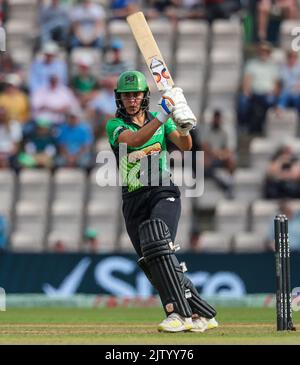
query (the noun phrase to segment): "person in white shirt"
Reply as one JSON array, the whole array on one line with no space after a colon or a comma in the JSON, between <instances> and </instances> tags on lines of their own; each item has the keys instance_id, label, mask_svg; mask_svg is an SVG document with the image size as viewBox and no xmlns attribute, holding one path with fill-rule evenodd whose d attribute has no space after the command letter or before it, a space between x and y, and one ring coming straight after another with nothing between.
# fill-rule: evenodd
<instances>
[{"instance_id":1,"label":"person in white shirt","mask_svg":"<svg viewBox=\"0 0 300 365\"><path fill-rule=\"evenodd\" d=\"M49 76L49 82L48 86L42 88L37 90L32 96L31 100L31 104L33 112L33 116L35 119L40 118L45 118L49 120L55 124L59 124L65 121L65 115L70 109L78 107L78 102L76 98L71 89L61 83L56 74Z\"/></svg>"},{"instance_id":2,"label":"person in white shirt","mask_svg":"<svg viewBox=\"0 0 300 365\"><path fill-rule=\"evenodd\" d=\"M70 48L81 47L85 46L88 47L102 48L104 43L105 33L105 29L104 25L106 14L104 8L99 4L94 3L90 0L81 0L79 4L72 10L70 15L71 25L71 31Z\"/></svg>"},{"instance_id":3,"label":"person in white shirt","mask_svg":"<svg viewBox=\"0 0 300 365\"><path fill-rule=\"evenodd\" d=\"M241 93L239 97L238 116L240 127L245 128L251 133L261 133L264 127L265 115L268 108L273 106L276 104L279 94L279 81L280 77L279 72L279 67L271 60L272 46L267 42L261 42L258 47L258 57L248 61L245 67Z\"/></svg>"},{"instance_id":4,"label":"person in white shirt","mask_svg":"<svg viewBox=\"0 0 300 365\"><path fill-rule=\"evenodd\" d=\"M19 142L21 141L22 137L22 130L21 126L18 122L14 121L9 121L6 110L2 107L0 107L0 168L15 167L15 161L19 146Z\"/></svg>"}]
</instances>

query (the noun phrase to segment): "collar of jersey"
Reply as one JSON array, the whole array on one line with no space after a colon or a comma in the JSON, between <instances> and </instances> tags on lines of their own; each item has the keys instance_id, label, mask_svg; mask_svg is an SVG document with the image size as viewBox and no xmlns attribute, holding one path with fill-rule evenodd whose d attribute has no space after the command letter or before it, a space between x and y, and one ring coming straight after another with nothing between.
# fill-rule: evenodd
<instances>
[{"instance_id":1,"label":"collar of jersey","mask_svg":"<svg viewBox=\"0 0 300 365\"><path fill-rule=\"evenodd\" d=\"M147 111L145 112L146 114L146 119L144 125L145 125L155 118L155 117L151 112ZM125 117L124 118L125 123L129 124L133 124L139 128L143 128L132 121L131 117L127 116Z\"/></svg>"}]
</instances>

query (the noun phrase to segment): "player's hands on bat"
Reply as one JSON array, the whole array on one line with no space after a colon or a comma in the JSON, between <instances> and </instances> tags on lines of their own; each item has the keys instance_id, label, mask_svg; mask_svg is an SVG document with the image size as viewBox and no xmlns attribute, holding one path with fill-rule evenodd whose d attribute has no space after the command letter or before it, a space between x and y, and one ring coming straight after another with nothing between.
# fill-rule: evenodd
<instances>
[{"instance_id":1,"label":"player's hands on bat","mask_svg":"<svg viewBox=\"0 0 300 365\"><path fill-rule=\"evenodd\" d=\"M181 135L188 135L189 131L195 127L196 123L196 118L189 106L186 104L181 104L179 105L174 107L172 114L172 117L177 128L177 129Z\"/></svg>"},{"instance_id":2,"label":"player's hands on bat","mask_svg":"<svg viewBox=\"0 0 300 365\"><path fill-rule=\"evenodd\" d=\"M157 117L163 124L171 115L174 110L181 105L186 105L186 100L183 94L182 89L175 87L174 88L166 90L162 95L161 100L160 98L159 105L160 105L162 110Z\"/></svg>"}]
</instances>

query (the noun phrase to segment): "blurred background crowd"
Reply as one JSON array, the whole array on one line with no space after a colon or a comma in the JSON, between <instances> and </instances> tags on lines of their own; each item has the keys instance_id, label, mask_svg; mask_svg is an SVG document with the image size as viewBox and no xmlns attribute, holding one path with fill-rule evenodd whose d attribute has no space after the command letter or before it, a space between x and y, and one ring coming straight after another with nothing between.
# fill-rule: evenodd
<instances>
[{"instance_id":1,"label":"blurred background crowd","mask_svg":"<svg viewBox=\"0 0 300 365\"><path fill-rule=\"evenodd\" d=\"M131 69L139 69L149 76L125 19L128 14L140 10L144 11L177 86L183 88L188 101L199 120L197 128L193 131L193 152L204 151L204 194L198 198L183 198L183 215L177 238L185 250L224 252L256 252L273 249L271 218L281 210L290 218L292 249L300 250L300 214L300 152L299 129L300 95L300 40L299 1L295 0L157 0L96 0L1 0L0 21L6 31L7 51L0 54L0 250L30 251L53 250L57 252L83 250L89 252L132 251L120 216L119 195L117 189L97 186L95 177L97 173L96 155L99 151L110 150L105 133L106 120L114 116L116 109L114 90L119 73ZM159 96L150 78L151 110L156 110ZM189 170L195 171L199 162L195 160Z\"/></svg>"}]
</instances>

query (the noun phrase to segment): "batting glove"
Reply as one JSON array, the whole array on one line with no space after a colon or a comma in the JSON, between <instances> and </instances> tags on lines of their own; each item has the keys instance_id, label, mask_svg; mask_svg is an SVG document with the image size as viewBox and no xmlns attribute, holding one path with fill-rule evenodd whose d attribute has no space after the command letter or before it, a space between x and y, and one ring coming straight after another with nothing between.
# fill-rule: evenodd
<instances>
[{"instance_id":1,"label":"batting glove","mask_svg":"<svg viewBox=\"0 0 300 365\"><path fill-rule=\"evenodd\" d=\"M186 105L186 100L183 94L183 93L182 89L175 87L173 88L165 91L162 96L159 102L159 104L161 107L162 111L158 114L156 118L162 123L165 123L171 115L175 108L180 106L181 105Z\"/></svg>"},{"instance_id":2,"label":"batting glove","mask_svg":"<svg viewBox=\"0 0 300 365\"><path fill-rule=\"evenodd\" d=\"M178 106L175 106L172 113L172 117L179 133L186 136L192 128L193 129L196 125L196 118L189 106L186 104L182 104Z\"/></svg>"}]
</instances>

